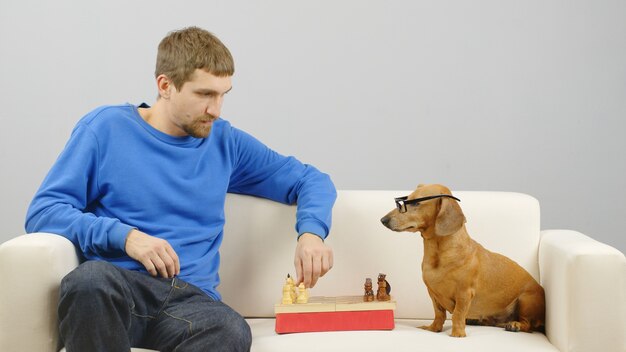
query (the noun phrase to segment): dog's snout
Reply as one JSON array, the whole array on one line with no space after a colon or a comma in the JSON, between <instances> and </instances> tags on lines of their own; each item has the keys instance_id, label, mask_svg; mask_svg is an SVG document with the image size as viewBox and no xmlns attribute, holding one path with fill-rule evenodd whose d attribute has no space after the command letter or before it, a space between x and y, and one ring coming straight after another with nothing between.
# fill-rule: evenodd
<instances>
[{"instance_id":1,"label":"dog's snout","mask_svg":"<svg viewBox=\"0 0 626 352\"><path fill-rule=\"evenodd\" d=\"M388 225L390 221L391 218L388 216L384 216L386 217L381 218L381 222L384 226L388 227Z\"/></svg>"}]
</instances>

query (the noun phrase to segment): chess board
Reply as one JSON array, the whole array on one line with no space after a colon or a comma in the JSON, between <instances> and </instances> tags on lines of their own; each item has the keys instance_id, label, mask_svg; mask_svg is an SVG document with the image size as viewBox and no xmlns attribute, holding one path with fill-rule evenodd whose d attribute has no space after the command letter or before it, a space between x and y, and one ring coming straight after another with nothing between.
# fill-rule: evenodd
<instances>
[{"instance_id":1,"label":"chess board","mask_svg":"<svg viewBox=\"0 0 626 352\"><path fill-rule=\"evenodd\" d=\"M395 327L394 320L395 300L383 301L363 302L363 296L351 296L321 297L309 297L308 303L300 304L275 304L276 324L275 329L277 333L315 332L328 331L364 330L390 330Z\"/></svg>"}]
</instances>

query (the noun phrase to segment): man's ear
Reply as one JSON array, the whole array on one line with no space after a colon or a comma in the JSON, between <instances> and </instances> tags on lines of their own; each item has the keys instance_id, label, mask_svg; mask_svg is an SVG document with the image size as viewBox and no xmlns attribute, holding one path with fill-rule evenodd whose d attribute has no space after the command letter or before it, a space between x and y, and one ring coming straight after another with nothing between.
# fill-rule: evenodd
<instances>
[{"instance_id":1,"label":"man's ear","mask_svg":"<svg viewBox=\"0 0 626 352\"><path fill-rule=\"evenodd\" d=\"M459 230L466 221L465 217L457 201L443 196L440 200L440 208L435 221L435 234L439 236L445 236L453 234Z\"/></svg>"},{"instance_id":2,"label":"man's ear","mask_svg":"<svg viewBox=\"0 0 626 352\"><path fill-rule=\"evenodd\" d=\"M169 78L166 75L162 74L156 78L158 91L159 91L159 96L165 99L169 99L170 95L171 89L175 89L174 85L173 84Z\"/></svg>"}]
</instances>

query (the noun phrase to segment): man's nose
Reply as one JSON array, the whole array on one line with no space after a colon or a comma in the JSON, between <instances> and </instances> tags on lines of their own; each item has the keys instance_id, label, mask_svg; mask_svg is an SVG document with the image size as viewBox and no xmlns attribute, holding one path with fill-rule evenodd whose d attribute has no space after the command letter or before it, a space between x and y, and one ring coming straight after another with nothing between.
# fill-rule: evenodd
<instances>
[{"instance_id":1,"label":"man's nose","mask_svg":"<svg viewBox=\"0 0 626 352\"><path fill-rule=\"evenodd\" d=\"M215 118L218 118L221 114L221 104L213 103L211 104L209 104L206 109L206 114L211 116Z\"/></svg>"},{"instance_id":2,"label":"man's nose","mask_svg":"<svg viewBox=\"0 0 626 352\"><path fill-rule=\"evenodd\" d=\"M206 113L209 115L215 117L213 118L218 118L221 114L221 109L223 102L223 96L218 96L220 97L215 97L209 101L207 106L206 109Z\"/></svg>"}]
</instances>

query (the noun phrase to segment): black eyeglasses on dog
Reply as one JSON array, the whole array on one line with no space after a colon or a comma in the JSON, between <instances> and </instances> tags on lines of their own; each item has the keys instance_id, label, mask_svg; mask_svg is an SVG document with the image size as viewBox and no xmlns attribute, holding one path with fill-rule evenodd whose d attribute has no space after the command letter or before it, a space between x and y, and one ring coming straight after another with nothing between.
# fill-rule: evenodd
<instances>
[{"instance_id":1,"label":"black eyeglasses on dog","mask_svg":"<svg viewBox=\"0 0 626 352\"><path fill-rule=\"evenodd\" d=\"M408 196L400 197L394 199L399 212L404 214L407 210L406 205L409 204L417 205L421 202L428 200L445 197L454 199L459 202L461 200L451 195L442 194L438 195L429 196L408 200Z\"/></svg>"}]
</instances>

